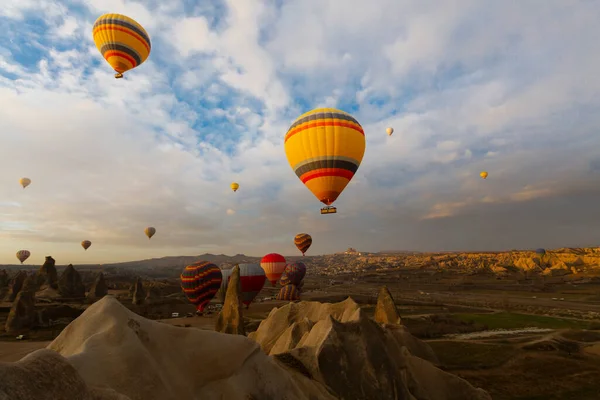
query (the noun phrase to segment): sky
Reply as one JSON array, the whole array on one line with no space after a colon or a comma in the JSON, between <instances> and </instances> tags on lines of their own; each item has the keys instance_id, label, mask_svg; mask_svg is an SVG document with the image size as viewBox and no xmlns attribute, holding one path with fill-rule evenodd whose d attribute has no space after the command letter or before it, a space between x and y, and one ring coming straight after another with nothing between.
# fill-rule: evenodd
<instances>
[{"instance_id":1,"label":"sky","mask_svg":"<svg viewBox=\"0 0 600 400\"><path fill-rule=\"evenodd\" d=\"M299 232L311 233L314 242L307 255L335 253L351 247L364 251L402 250L437 251L598 246L600 242L600 51L600 4L594 1L534 0L519 2L467 0L201 0L137 1L114 0L3 0L0 10L0 263L15 263L18 249L31 250L30 264L39 264L50 254L61 264L104 263L201 253L263 255L270 252L299 256L292 239ZM352 114L366 130L366 153L356 175L335 203L338 214L320 215L321 205L288 165L283 146L284 134L300 114L317 107L335 107ZM142 24L153 41L149 60L117 81L92 41L93 22L104 13L123 13ZM143 233L145 226L155 226L158 232L150 241ZM23 190L17 180L29 176L33 184ZM84 252L79 242L91 239L91 248ZM241 185L236 194L228 187L233 180ZM483 169L490 173L485 181L478 176ZM389 126L396 130L390 138L384 130Z\"/></svg>"}]
</instances>

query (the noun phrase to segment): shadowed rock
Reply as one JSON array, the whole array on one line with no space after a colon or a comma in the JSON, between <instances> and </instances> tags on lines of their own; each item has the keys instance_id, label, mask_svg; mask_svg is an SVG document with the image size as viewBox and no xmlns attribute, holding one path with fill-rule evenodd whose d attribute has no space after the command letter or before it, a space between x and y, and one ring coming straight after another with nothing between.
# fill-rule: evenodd
<instances>
[{"instance_id":1,"label":"shadowed rock","mask_svg":"<svg viewBox=\"0 0 600 400\"><path fill-rule=\"evenodd\" d=\"M8 274L6 270L0 270L0 301L1 301L7 296L9 289L9 278Z\"/></svg>"},{"instance_id":2,"label":"shadowed rock","mask_svg":"<svg viewBox=\"0 0 600 400\"><path fill-rule=\"evenodd\" d=\"M39 268L38 275L40 279L41 285L40 289L52 288L53 289L58 290L58 276L57 271L55 265L55 260L50 256L46 256L44 264Z\"/></svg>"},{"instance_id":3,"label":"shadowed rock","mask_svg":"<svg viewBox=\"0 0 600 400\"><path fill-rule=\"evenodd\" d=\"M132 302L135 305L140 305L144 304L145 296L146 298L146 293L144 289L142 279L138 277L135 283L135 285Z\"/></svg>"},{"instance_id":4,"label":"shadowed rock","mask_svg":"<svg viewBox=\"0 0 600 400\"><path fill-rule=\"evenodd\" d=\"M151 284L147 289L147 293L145 299L145 303L150 305L159 303L161 300L161 293L159 288L154 284Z\"/></svg>"},{"instance_id":5,"label":"shadowed rock","mask_svg":"<svg viewBox=\"0 0 600 400\"><path fill-rule=\"evenodd\" d=\"M245 330L241 305L241 286L239 266L236 265L232 270L226 293L225 300L221 311L218 316L215 326L215 331L219 332L232 334L245 335Z\"/></svg>"},{"instance_id":6,"label":"shadowed rock","mask_svg":"<svg viewBox=\"0 0 600 400\"><path fill-rule=\"evenodd\" d=\"M367 317L353 300L349 298L343 302L334 304L307 302L292 303L273 309L267 318L263 320L257 331L249 334L250 338L257 340L268 353L289 367L325 385L340 399L377 399L478 400L491 400L490 396L484 391L473 387L467 381L439 369L433 364L438 361L429 345L415 338L401 325L381 324Z\"/></svg>"},{"instance_id":7,"label":"shadowed rock","mask_svg":"<svg viewBox=\"0 0 600 400\"><path fill-rule=\"evenodd\" d=\"M15 334L25 332L34 327L38 321L37 314L35 308L35 289L37 285L36 281L37 275L33 274L26 277L22 288L17 295L13 303L5 324L5 329L8 334Z\"/></svg>"},{"instance_id":8,"label":"shadowed rock","mask_svg":"<svg viewBox=\"0 0 600 400\"><path fill-rule=\"evenodd\" d=\"M62 356L51 350L43 349L35 352L14 363L6 363L0 362L0 400L55 400L59 399L80 400L131 400L130 398L119 394L110 389L89 388L74 367Z\"/></svg>"},{"instance_id":9,"label":"shadowed rock","mask_svg":"<svg viewBox=\"0 0 600 400\"><path fill-rule=\"evenodd\" d=\"M9 285L9 290L7 300L11 302L15 300L18 294L22 288L24 282L27 277L27 273L24 271L19 271L12 279Z\"/></svg>"},{"instance_id":10,"label":"shadowed rock","mask_svg":"<svg viewBox=\"0 0 600 400\"><path fill-rule=\"evenodd\" d=\"M67 298L80 298L85 297L85 287L83 283L80 275L70 263L60 276L58 283L58 290L61 296Z\"/></svg>"},{"instance_id":11,"label":"shadowed rock","mask_svg":"<svg viewBox=\"0 0 600 400\"><path fill-rule=\"evenodd\" d=\"M102 271L96 277L91 287L89 292L87 294L87 299L92 302L96 301L108 294L108 290Z\"/></svg>"},{"instance_id":12,"label":"shadowed rock","mask_svg":"<svg viewBox=\"0 0 600 400\"><path fill-rule=\"evenodd\" d=\"M374 317L375 321L383 324L387 324L398 325L402 322L391 294L386 286L383 286L380 290L377 301Z\"/></svg>"}]
</instances>

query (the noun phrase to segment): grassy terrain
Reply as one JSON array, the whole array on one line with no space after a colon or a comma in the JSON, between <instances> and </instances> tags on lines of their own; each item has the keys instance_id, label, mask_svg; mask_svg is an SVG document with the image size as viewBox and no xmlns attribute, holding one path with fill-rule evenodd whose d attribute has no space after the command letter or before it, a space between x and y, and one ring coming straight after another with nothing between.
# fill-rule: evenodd
<instances>
[{"instance_id":1,"label":"grassy terrain","mask_svg":"<svg viewBox=\"0 0 600 400\"><path fill-rule=\"evenodd\" d=\"M428 342L438 357L443 368L447 370L460 369L468 369L472 370L490 368L496 367L506 362L516 355L517 351L512 345L502 344L493 344L444 340L437 340Z\"/></svg>"},{"instance_id":2,"label":"grassy terrain","mask_svg":"<svg viewBox=\"0 0 600 400\"><path fill-rule=\"evenodd\" d=\"M590 321L591 322L543 316L502 312L501 313L485 314L470 314L466 313L458 314L453 314L451 317L462 321L486 326L489 329L512 329L534 327L552 329L592 329L598 326L598 322Z\"/></svg>"}]
</instances>

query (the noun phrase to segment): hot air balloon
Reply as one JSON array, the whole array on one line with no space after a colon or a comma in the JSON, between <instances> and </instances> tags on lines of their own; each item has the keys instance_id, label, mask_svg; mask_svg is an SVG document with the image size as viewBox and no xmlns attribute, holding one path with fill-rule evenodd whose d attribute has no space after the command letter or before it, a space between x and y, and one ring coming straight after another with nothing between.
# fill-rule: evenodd
<instances>
[{"instance_id":1,"label":"hot air balloon","mask_svg":"<svg viewBox=\"0 0 600 400\"><path fill-rule=\"evenodd\" d=\"M292 301L299 300L300 294L300 293L298 289L295 285L291 284L282 287L279 292L276 298L278 300L285 300Z\"/></svg>"},{"instance_id":2,"label":"hot air balloon","mask_svg":"<svg viewBox=\"0 0 600 400\"><path fill-rule=\"evenodd\" d=\"M306 267L304 263L300 262L292 262L294 263L287 264L283 273L279 281L280 285L283 286L290 284L298 286L305 276L306 274Z\"/></svg>"},{"instance_id":3,"label":"hot air balloon","mask_svg":"<svg viewBox=\"0 0 600 400\"><path fill-rule=\"evenodd\" d=\"M240 273L241 299L242 303L248 308L250 304L256 297L262 289L266 280L266 276L264 271L258 263L243 263L239 265ZM221 290L220 299L224 304L225 296L232 271L232 269L227 270L222 270L223 276L223 281L221 285Z\"/></svg>"},{"instance_id":4,"label":"hot air balloon","mask_svg":"<svg viewBox=\"0 0 600 400\"><path fill-rule=\"evenodd\" d=\"M222 274L220 269L215 264L205 261L199 261L185 267L180 276L182 289L190 302L195 305L199 312L203 312L205 307L215 295L221 286L222 280Z\"/></svg>"},{"instance_id":5,"label":"hot air balloon","mask_svg":"<svg viewBox=\"0 0 600 400\"><path fill-rule=\"evenodd\" d=\"M16 252L16 256L20 261L22 265L24 261L29 258L31 253L27 250L20 250Z\"/></svg>"},{"instance_id":6,"label":"hot air balloon","mask_svg":"<svg viewBox=\"0 0 600 400\"><path fill-rule=\"evenodd\" d=\"M144 231L146 235L149 239L156 233L156 229L153 227L146 227Z\"/></svg>"},{"instance_id":7,"label":"hot air balloon","mask_svg":"<svg viewBox=\"0 0 600 400\"><path fill-rule=\"evenodd\" d=\"M83 250L87 250L91 245L92 244L91 241L87 240L85 240L81 242L81 246L85 249Z\"/></svg>"},{"instance_id":8,"label":"hot air balloon","mask_svg":"<svg viewBox=\"0 0 600 400\"><path fill-rule=\"evenodd\" d=\"M336 208L331 206L345 188L356 172L363 158L365 150L365 134L360 124L351 115L339 110L331 108L320 108L307 112L296 119L285 136L284 143L285 152L290 165L298 177L319 200L327 206L320 210L322 214L336 213Z\"/></svg>"},{"instance_id":9,"label":"hot air balloon","mask_svg":"<svg viewBox=\"0 0 600 400\"><path fill-rule=\"evenodd\" d=\"M93 27L93 39L97 48L105 59L117 73L115 74L115 78L123 78L123 73L140 65L148 58L151 50L151 42L149 36L143 27L134 20L124 15L111 13L100 16L96 21Z\"/></svg>"},{"instance_id":10,"label":"hot air balloon","mask_svg":"<svg viewBox=\"0 0 600 400\"><path fill-rule=\"evenodd\" d=\"M307 250L308 250L312 243L312 238L309 234L305 233L300 233L296 235L294 239L294 243L296 246L302 253L304 255Z\"/></svg>"},{"instance_id":11,"label":"hot air balloon","mask_svg":"<svg viewBox=\"0 0 600 400\"><path fill-rule=\"evenodd\" d=\"M392 127L388 127L386 130L387 135L390 136L393 134L394 130Z\"/></svg>"},{"instance_id":12,"label":"hot air balloon","mask_svg":"<svg viewBox=\"0 0 600 400\"><path fill-rule=\"evenodd\" d=\"M483 170L480 174L480 177L484 179L486 179L488 175L488 172L484 171Z\"/></svg>"},{"instance_id":13,"label":"hot air balloon","mask_svg":"<svg viewBox=\"0 0 600 400\"><path fill-rule=\"evenodd\" d=\"M265 272L266 278L270 281L272 286L275 286L276 283L280 278L286 266L286 262L285 258L281 255L276 253L271 253L264 256L261 261L260 265Z\"/></svg>"},{"instance_id":14,"label":"hot air balloon","mask_svg":"<svg viewBox=\"0 0 600 400\"><path fill-rule=\"evenodd\" d=\"M233 191L236 192L239 188L239 184L235 182L232 182L230 186Z\"/></svg>"},{"instance_id":15,"label":"hot air balloon","mask_svg":"<svg viewBox=\"0 0 600 400\"><path fill-rule=\"evenodd\" d=\"M31 184L31 180L29 178L25 177L24 177L20 179L19 182L23 188L24 189Z\"/></svg>"},{"instance_id":16,"label":"hot air balloon","mask_svg":"<svg viewBox=\"0 0 600 400\"><path fill-rule=\"evenodd\" d=\"M546 253L545 249L543 248L539 248L535 250L536 253L540 255L545 255Z\"/></svg>"}]
</instances>

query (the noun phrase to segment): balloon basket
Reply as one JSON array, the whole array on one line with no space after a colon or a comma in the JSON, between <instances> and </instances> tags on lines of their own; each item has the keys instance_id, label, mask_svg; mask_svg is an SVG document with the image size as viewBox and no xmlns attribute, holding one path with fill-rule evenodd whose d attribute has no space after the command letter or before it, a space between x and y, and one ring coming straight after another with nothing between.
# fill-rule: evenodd
<instances>
[{"instance_id":1,"label":"balloon basket","mask_svg":"<svg viewBox=\"0 0 600 400\"><path fill-rule=\"evenodd\" d=\"M328 206L321 209L321 214L330 214L337 213L337 209L335 207L331 206Z\"/></svg>"}]
</instances>

